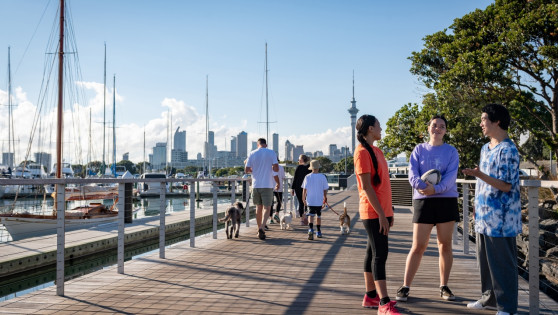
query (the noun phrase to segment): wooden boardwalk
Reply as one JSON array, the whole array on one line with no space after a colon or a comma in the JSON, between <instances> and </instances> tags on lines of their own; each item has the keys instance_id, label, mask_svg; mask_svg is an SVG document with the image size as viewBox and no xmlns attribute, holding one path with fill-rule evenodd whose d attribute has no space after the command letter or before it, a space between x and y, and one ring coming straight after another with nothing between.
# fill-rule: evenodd
<instances>
[{"instance_id":1,"label":"wooden boardwalk","mask_svg":"<svg viewBox=\"0 0 558 315\"><path fill-rule=\"evenodd\" d=\"M330 192L328 200L337 213L342 209L343 202L347 202L352 218L352 233L348 236L339 235L337 216L328 210L323 215L323 238L308 242L305 227L295 225L292 231L281 231L277 224L271 225L265 241L257 239L255 224L248 228L242 225L239 239L227 240L223 232L219 232L219 240L214 240L210 235L196 238L196 248L190 248L187 241L166 249L166 259L160 259L157 252L125 263L125 274L118 274L115 266L65 282L65 297L56 296L56 287L51 287L0 303L0 313L17 314L192 314L200 313L249 314L376 314L376 310L364 309L361 305L364 289L362 270L366 241L366 234L358 217L358 195L356 191ZM407 314L495 314L493 310L469 311L465 304L480 297L480 283L474 255L462 255L457 245L454 251L455 258L449 285L456 296L455 302L440 299L435 235L434 234L412 287L409 301L396 304L401 312ZM411 211L407 208L396 208L395 224L390 234L390 253L388 259L388 289L392 299L402 282L406 257L410 248L412 232ZM528 313L528 284L520 279L520 314ZM558 314L558 304L541 294L541 314Z\"/></svg>"}]
</instances>

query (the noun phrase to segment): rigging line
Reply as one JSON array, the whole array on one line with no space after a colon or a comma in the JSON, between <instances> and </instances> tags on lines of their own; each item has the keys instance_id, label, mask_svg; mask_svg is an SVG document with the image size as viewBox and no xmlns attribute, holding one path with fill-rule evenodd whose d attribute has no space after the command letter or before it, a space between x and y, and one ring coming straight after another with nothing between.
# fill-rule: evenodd
<instances>
[{"instance_id":1,"label":"rigging line","mask_svg":"<svg viewBox=\"0 0 558 315\"><path fill-rule=\"evenodd\" d=\"M45 6L45 7L37 24L33 33L26 46L23 54L21 58L16 67L14 74L17 74L18 70L21 65L30 46L30 45L34 38L45 15L50 4L51 0L49 0Z\"/></svg>"}]
</instances>

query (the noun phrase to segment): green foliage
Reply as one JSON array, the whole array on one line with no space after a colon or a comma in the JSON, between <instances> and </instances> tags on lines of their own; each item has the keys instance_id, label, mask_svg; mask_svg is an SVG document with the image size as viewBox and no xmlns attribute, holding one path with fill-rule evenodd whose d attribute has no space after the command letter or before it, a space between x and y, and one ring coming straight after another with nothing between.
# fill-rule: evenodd
<instances>
[{"instance_id":1,"label":"green foliage","mask_svg":"<svg viewBox=\"0 0 558 315\"><path fill-rule=\"evenodd\" d=\"M132 162L128 160L122 160L119 162L117 162L117 165L120 166L125 166L126 170L130 172L131 174L135 174L139 172L138 171L135 164Z\"/></svg>"},{"instance_id":2,"label":"green foliage","mask_svg":"<svg viewBox=\"0 0 558 315\"><path fill-rule=\"evenodd\" d=\"M393 158L404 151L408 157L416 144L424 141L423 138L424 128L420 129L417 125L421 125L421 112L417 104L408 103L400 108L393 117L390 118L386 124L386 136L380 141L378 145L388 159Z\"/></svg>"},{"instance_id":3,"label":"green foliage","mask_svg":"<svg viewBox=\"0 0 558 315\"><path fill-rule=\"evenodd\" d=\"M334 171L338 173L341 173L350 174L354 173L354 163L353 156L348 156L350 157L344 158L337 163L334 164Z\"/></svg>"},{"instance_id":4,"label":"green foliage","mask_svg":"<svg viewBox=\"0 0 558 315\"><path fill-rule=\"evenodd\" d=\"M444 30L425 37L423 49L419 52L413 52L410 58L412 62L411 72L416 75L429 88L434 90L438 110L445 113L450 121L450 127L454 123L448 142L454 144L465 156L466 163L470 163L468 145L475 152L481 143L486 141L476 127L482 106L491 102L501 103L509 109L512 116L512 123L509 130L511 137L518 143L519 135L528 132L554 151L558 152L558 143L556 139L558 131L558 70L558 7L555 0L498 0L483 10L477 10L455 20L448 30ZM386 141L386 146L401 145L398 149L405 152L408 148L406 139L394 132L394 137L401 138L400 143L394 140ZM528 148L519 150L528 155L537 153ZM410 129L415 137L419 131ZM403 112L405 118L412 115ZM425 98L425 108L428 103Z\"/></svg>"},{"instance_id":5,"label":"green foliage","mask_svg":"<svg viewBox=\"0 0 558 315\"><path fill-rule=\"evenodd\" d=\"M320 171L320 173L330 173L334 168L334 166L332 162L329 158L322 156L321 157L317 157L314 159L319 161L321 166Z\"/></svg>"}]
</instances>

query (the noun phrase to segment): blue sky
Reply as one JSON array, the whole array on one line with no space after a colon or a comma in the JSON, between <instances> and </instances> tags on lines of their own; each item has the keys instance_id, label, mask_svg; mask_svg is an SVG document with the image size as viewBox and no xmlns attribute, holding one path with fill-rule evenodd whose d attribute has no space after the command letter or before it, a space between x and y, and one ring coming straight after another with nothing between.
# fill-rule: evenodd
<instances>
[{"instance_id":1,"label":"blue sky","mask_svg":"<svg viewBox=\"0 0 558 315\"><path fill-rule=\"evenodd\" d=\"M360 113L376 115L383 125L404 103L420 103L426 90L409 71L411 52L421 50L423 37L450 26L453 20L478 8L483 9L493 1L360 1L356 0L340 1L236 1L232 0L182 1L128 1L118 0L68 1L77 45L82 77L80 86L84 92L78 123L67 124L66 130L73 135L82 134L80 140L65 140L65 160L77 163L87 160L88 110L92 107L93 159L100 160L102 149L102 95L104 42L107 46L107 110L112 111L112 76L116 75L116 136L118 161L125 151L135 163L143 160L143 134L145 129L147 151L157 143L167 141L168 111L172 112L172 129L180 128L187 131L187 148L191 159L201 150L205 135L206 76L209 76L209 121L219 150L230 149L230 138L245 130L251 142L266 134L265 122L264 47L268 43L269 109L270 133L279 132L281 159L285 140L304 147L305 151L327 150L329 144L350 145L351 133L348 110L352 96L352 73L355 72L355 96ZM7 47L11 46L12 84L17 106L14 110L19 151L16 155L22 156L30 133L29 113L36 107L43 74L45 52L58 7L57 1L0 0L0 104L6 104L7 76ZM0 118L2 149L6 152L7 120ZM0 106L0 117L7 117L7 108ZM79 141L82 145L81 151L73 148Z\"/></svg>"}]
</instances>

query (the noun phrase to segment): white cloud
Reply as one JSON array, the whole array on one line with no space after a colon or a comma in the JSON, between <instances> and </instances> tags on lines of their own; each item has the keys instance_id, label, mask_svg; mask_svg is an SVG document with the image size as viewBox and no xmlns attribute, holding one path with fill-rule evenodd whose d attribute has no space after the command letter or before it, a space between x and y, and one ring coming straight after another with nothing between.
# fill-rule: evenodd
<instances>
[{"instance_id":1,"label":"white cloud","mask_svg":"<svg viewBox=\"0 0 558 315\"><path fill-rule=\"evenodd\" d=\"M178 127L187 132L187 149L190 159L195 159L198 152L202 152L206 136L205 115L198 112L194 106L188 105L185 101L172 98L165 98L160 102L161 112L160 116L148 119L145 125L130 123L119 124L119 120L126 120L116 116L116 160L120 161L124 153L129 152L130 160L136 163L144 160L144 133L145 135L145 160L157 142L166 142L169 128L171 138ZM78 86L92 93L84 104L73 104L72 110L64 110L64 160L77 164L87 163L90 155L92 161L101 161L103 156L103 84L94 82L78 82ZM323 151L326 155L330 144L335 144L339 146L350 145L351 127L342 127L335 130L329 129L322 133L315 132L309 134L280 136L279 152L282 158L284 154L284 144L287 139L295 145L303 145L306 152ZM16 162L22 161L31 134L33 118L38 107L30 102L22 88L17 87L13 96L14 110L16 149ZM53 105L42 109L41 121L36 130L29 157L33 160L33 153L43 151L54 154L56 137L56 111ZM242 120L231 126L225 126L219 121L227 121L227 116L218 116L210 122L210 128L215 134L215 143L219 150L230 150L230 138L245 130L248 134L248 150L251 150L251 142L257 140L257 133L247 130L248 120ZM112 90L107 89L107 106L105 130L105 159L107 163L113 161L112 110ZM7 139L8 131L7 106L1 106L0 113L0 129L2 136L2 152L8 152ZM7 92L0 89L0 104L7 104ZM125 102L125 98L116 93L116 107L120 103ZM169 114L172 114L172 122L169 126Z\"/></svg>"}]
</instances>

